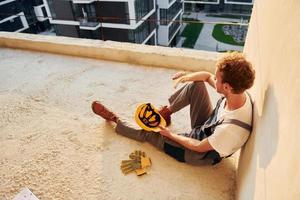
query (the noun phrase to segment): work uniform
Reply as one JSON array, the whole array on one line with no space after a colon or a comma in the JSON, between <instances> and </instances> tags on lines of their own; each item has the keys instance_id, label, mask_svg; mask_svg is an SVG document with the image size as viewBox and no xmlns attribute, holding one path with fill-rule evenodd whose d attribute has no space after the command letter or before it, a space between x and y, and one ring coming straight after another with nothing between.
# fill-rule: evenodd
<instances>
[{"instance_id":1,"label":"work uniform","mask_svg":"<svg viewBox=\"0 0 300 200\"><path fill-rule=\"evenodd\" d=\"M252 115L252 105L250 97L248 95L245 104L239 109L232 111L225 110L226 99L224 97L219 100L214 110L212 108L211 102L204 82L200 81L187 84L178 90L169 98L170 108L174 113L189 105L190 105L191 130L189 133L179 134L181 135L199 140L206 138L215 150L203 153L196 152L188 149L164 136L154 132L134 128L127 122L121 119L117 120L116 133L132 139L143 142L148 142L169 155L181 162L186 162L195 165L207 163L215 164L221 161L222 158L230 155L239 149L247 140L251 131Z\"/></svg>"}]
</instances>

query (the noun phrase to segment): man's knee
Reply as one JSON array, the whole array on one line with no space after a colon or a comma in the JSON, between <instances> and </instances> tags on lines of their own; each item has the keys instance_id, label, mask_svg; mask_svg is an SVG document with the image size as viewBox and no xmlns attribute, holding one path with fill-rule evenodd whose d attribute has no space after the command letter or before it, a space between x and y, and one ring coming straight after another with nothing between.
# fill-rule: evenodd
<instances>
[{"instance_id":1,"label":"man's knee","mask_svg":"<svg viewBox=\"0 0 300 200\"><path fill-rule=\"evenodd\" d=\"M190 83L192 88L196 89L197 91L200 90L206 90L206 87L204 81L195 81L191 83Z\"/></svg>"},{"instance_id":2,"label":"man's knee","mask_svg":"<svg viewBox=\"0 0 300 200\"><path fill-rule=\"evenodd\" d=\"M190 97L202 95L205 96L209 95L208 94L205 84L203 81L196 81L191 83L187 86L189 87L189 91L188 93Z\"/></svg>"}]
</instances>

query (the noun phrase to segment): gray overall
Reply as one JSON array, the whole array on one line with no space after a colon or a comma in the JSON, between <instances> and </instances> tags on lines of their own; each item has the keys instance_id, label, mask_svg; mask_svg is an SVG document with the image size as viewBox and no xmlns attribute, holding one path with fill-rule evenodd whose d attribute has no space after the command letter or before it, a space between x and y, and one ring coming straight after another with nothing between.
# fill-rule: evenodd
<instances>
[{"instance_id":1,"label":"gray overall","mask_svg":"<svg viewBox=\"0 0 300 200\"><path fill-rule=\"evenodd\" d=\"M214 110L212 110L211 102L204 83L202 82L194 82L184 86L173 94L169 99L171 109L173 113L178 111L188 105L190 105L190 110L191 126L192 130L188 133L180 134L186 137L190 137L201 141L205 138L209 137L214 131L216 126L222 123L231 123L251 131L251 126L243 122L236 119L221 121L217 121L217 116L219 108L223 98L218 101ZM119 119L116 128L116 133L132 139L143 142L148 142L172 157L181 162L185 162L193 165L197 165L207 163L215 164L221 161L222 157L215 150L203 153L196 152L188 149L177 143L157 133L140 129L136 129L126 122Z\"/></svg>"}]
</instances>

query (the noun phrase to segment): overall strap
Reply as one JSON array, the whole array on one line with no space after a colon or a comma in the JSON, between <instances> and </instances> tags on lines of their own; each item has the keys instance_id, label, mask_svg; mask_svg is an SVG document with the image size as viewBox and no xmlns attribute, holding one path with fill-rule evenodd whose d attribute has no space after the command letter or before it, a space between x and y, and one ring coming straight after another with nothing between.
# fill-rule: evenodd
<instances>
[{"instance_id":1,"label":"overall strap","mask_svg":"<svg viewBox=\"0 0 300 200\"><path fill-rule=\"evenodd\" d=\"M224 120L220 123L225 124L233 124L245 129L249 131L250 133L252 130L252 126L242 121L235 119L226 119Z\"/></svg>"},{"instance_id":2,"label":"overall strap","mask_svg":"<svg viewBox=\"0 0 300 200\"><path fill-rule=\"evenodd\" d=\"M253 101L250 94L247 91L246 93L249 97L251 104L252 109L251 112L251 125L236 119L224 119L215 123L215 126L217 126L221 124L233 124L238 126L247 130L251 133L252 131L254 111L254 106ZM210 158L212 161L212 165L214 165L218 163L222 160L222 157L220 157L219 153L214 150L215 151L210 151L205 154L204 158ZM220 99L217 104L217 109L219 109L220 104L224 97ZM229 157L233 154L226 156L227 159ZM215 115L217 113L216 111Z\"/></svg>"},{"instance_id":3,"label":"overall strap","mask_svg":"<svg viewBox=\"0 0 300 200\"><path fill-rule=\"evenodd\" d=\"M214 108L218 109L219 108L221 103L225 98L223 95L218 101L217 100L216 107Z\"/></svg>"},{"instance_id":4,"label":"overall strap","mask_svg":"<svg viewBox=\"0 0 300 200\"><path fill-rule=\"evenodd\" d=\"M216 122L217 118L218 111L220 107L220 103L221 104L225 97L222 97L217 101L216 106L210 116L202 126L206 127L210 126L214 123Z\"/></svg>"},{"instance_id":5,"label":"overall strap","mask_svg":"<svg viewBox=\"0 0 300 200\"><path fill-rule=\"evenodd\" d=\"M253 127L254 110L254 103L251 96L247 91L246 93L249 97L251 104L251 125L248 124L239 120L235 119L229 119L223 120L223 122L221 123L234 124L249 131L250 133L251 134ZM226 156L227 159L229 157L233 154Z\"/></svg>"},{"instance_id":6,"label":"overall strap","mask_svg":"<svg viewBox=\"0 0 300 200\"><path fill-rule=\"evenodd\" d=\"M233 119L229 119L227 120L222 122L222 121L216 124L216 125L221 124L227 123L228 124L233 124L238 126L247 130L251 133L252 129L252 126L246 123L239 120ZM207 159L208 158L212 160L212 165L214 165L218 163L222 160L222 158L217 151L213 150L208 152L204 155L203 159ZM231 155L226 156L227 159L229 157L233 154L229 154Z\"/></svg>"},{"instance_id":7,"label":"overall strap","mask_svg":"<svg viewBox=\"0 0 300 200\"><path fill-rule=\"evenodd\" d=\"M247 130L251 133L252 131L253 122L253 118L254 114L253 115L254 110L254 106L253 101L251 96L247 91L246 93L249 97L251 104L251 124L248 124L244 122L237 119L226 119L222 120L220 124L233 124L238 126Z\"/></svg>"}]
</instances>

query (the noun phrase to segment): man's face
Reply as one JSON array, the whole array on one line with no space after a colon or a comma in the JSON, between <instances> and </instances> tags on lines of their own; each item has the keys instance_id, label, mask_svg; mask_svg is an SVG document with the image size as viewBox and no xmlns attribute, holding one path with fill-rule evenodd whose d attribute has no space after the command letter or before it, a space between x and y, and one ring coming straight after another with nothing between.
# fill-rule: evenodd
<instances>
[{"instance_id":1,"label":"man's face","mask_svg":"<svg viewBox=\"0 0 300 200\"><path fill-rule=\"evenodd\" d=\"M215 75L216 73L215 77L216 83L216 91L219 93L223 94L224 90L223 87L222 78L221 74L222 74L217 68Z\"/></svg>"},{"instance_id":2,"label":"man's face","mask_svg":"<svg viewBox=\"0 0 300 200\"><path fill-rule=\"evenodd\" d=\"M232 93L232 87L227 83L223 83L222 75L222 71L221 73L217 68L215 77L216 83L216 91L221 94L222 94L226 97L228 94Z\"/></svg>"}]
</instances>

